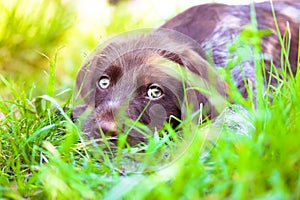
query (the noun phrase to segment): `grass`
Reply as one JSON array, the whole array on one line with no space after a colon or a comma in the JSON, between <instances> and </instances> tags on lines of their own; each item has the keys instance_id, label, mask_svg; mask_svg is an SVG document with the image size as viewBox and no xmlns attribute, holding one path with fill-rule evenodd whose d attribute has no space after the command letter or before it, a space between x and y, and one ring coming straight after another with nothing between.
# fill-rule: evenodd
<instances>
[{"instance_id":1,"label":"grass","mask_svg":"<svg viewBox=\"0 0 300 200\"><path fill-rule=\"evenodd\" d=\"M19 0L5 1L1 0L0 21L0 69L3 74L13 74L13 78L16 80L18 79L27 83L28 78L24 80L24 77L29 76L33 76L37 81L37 76L40 75L46 62L42 54L53 55L52 49L56 48L65 37L68 31L74 24L74 19L76 15L71 4L67 2L65 4L58 0L51 1L51 2L43 0L41 1L31 0L27 2ZM24 76L20 76L21 73Z\"/></svg>"},{"instance_id":2,"label":"grass","mask_svg":"<svg viewBox=\"0 0 300 200\"><path fill-rule=\"evenodd\" d=\"M223 129L217 136L217 141L212 144L206 139L219 127L211 126L205 128L192 124L189 118L182 123L182 134L186 140L181 140L170 126L166 125L167 134L155 135L148 144L132 147L127 145L121 137L118 148L111 148L106 140L100 143L86 139L80 129L80 124L74 124L67 113L62 108L73 104L73 89L65 89L57 90L58 84L56 75L60 53L58 50L57 54L48 58L50 72L46 79L49 83L43 88L45 92L38 96L33 93L42 85L33 86L29 88L20 86L19 82L0 75L0 83L10 95L0 95L0 159L0 198L7 199L157 199L289 199L300 199L300 173L299 169L300 159L300 124L298 120L300 116L300 75L291 78L284 74L276 88L268 86L267 92L273 96L273 100L263 98L262 89L258 90L260 96L257 109L253 109L255 102L243 100L232 84L231 96L240 104L245 107L247 115L251 116L250 126L246 126L247 135L241 135L239 127L235 129L231 126ZM232 49L242 46L249 42L248 35L255 39L251 45L256 45L260 37L266 32L258 32L255 28L248 27ZM244 57L240 54L234 62L239 62ZM228 72L222 70L224 78ZM264 63L256 63L259 68ZM259 56L259 44L257 51ZM56 114L59 109L60 115ZM289 64L285 63L284 68Z\"/></svg>"},{"instance_id":3,"label":"grass","mask_svg":"<svg viewBox=\"0 0 300 200\"><path fill-rule=\"evenodd\" d=\"M180 198L195 199L201 198L214 199L226 198L243 199L255 198L268 199L298 199L300 194L300 179L298 167L300 159L299 140L300 126L297 120L300 112L299 77L295 77L295 82L286 82L274 98L272 103L265 102L266 107L262 110L250 111L253 116L255 129L249 137L238 137L235 132L229 129L222 132L214 149L204 158L200 158L203 152L204 134L197 134L192 143L172 146L172 142L165 138L163 143L161 138L149 144L149 155L142 153L140 148L119 148L116 152L108 151L106 145L90 142L83 138L79 128L72 123L67 115L57 117L52 108L48 107L45 101L51 102L52 106L58 104L51 96L32 97L24 92L13 91L13 83L7 83L14 95L14 100L0 100L0 109L6 117L0 121L1 153L0 193L2 198L21 199L25 197L55 199L100 199L116 199L120 198L131 199L176 199ZM187 132L198 132L198 126L187 127L183 130ZM157 156L162 156L160 151L169 153L169 158ZM190 148L179 149L188 144Z\"/></svg>"}]
</instances>

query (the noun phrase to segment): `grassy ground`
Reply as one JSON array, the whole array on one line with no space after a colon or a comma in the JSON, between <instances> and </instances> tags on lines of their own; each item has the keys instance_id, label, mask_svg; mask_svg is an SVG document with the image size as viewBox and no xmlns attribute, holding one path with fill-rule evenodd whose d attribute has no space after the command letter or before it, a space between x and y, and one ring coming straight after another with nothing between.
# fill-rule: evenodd
<instances>
[{"instance_id":1,"label":"grassy ground","mask_svg":"<svg viewBox=\"0 0 300 200\"><path fill-rule=\"evenodd\" d=\"M253 101L244 101L237 97L236 100L245 107L247 114L251 116L251 120L247 135L240 135L240 129L226 128L222 130L212 146L207 139L207 134L212 133L215 127L205 129L192 124L189 119L183 122L182 135L186 136L183 141L176 138L175 133L170 127L166 127L169 133L159 137L155 137L147 145L132 147L124 145L121 137L118 148L110 148L106 141L99 144L86 139L80 130L80 125L73 123L69 117L69 113L65 113L61 108L72 103L72 87L57 88L61 86L56 81L62 78L57 76L58 66L57 62L62 55L58 52L56 60L54 55L49 58L49 74L44 76L45 84L28 87L21 87L20 82L0 75L1 86L6 93L1 93L0 104L0 197L6 199L127 199L222 199L226 198L235 199L300 199L300 173L299 169L300 161L300 124L298 120L300 116L300 76L293 77L286 81L284 76L278 87L274 88L268 92L274 97L272 101L263 97L262 92L258 94L257 110L253 110ZM57 115L54 107L61 111L62 115ZM232 97L240 96L233 90ZM39 95L35 95L35 90L39 90ZM239 42L243 43L243 36ZM169 135L174 136L171 141Z\"/></svg>"}]
</instances>

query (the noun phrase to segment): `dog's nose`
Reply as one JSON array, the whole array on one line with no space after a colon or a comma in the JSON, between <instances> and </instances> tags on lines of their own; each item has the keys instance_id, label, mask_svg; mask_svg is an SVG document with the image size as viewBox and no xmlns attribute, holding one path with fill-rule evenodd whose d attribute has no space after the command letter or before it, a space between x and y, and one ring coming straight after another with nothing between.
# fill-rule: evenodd
<instances>
[{"instance_id":1,"label":"dog's nose","mask_svg":"<svg viewBox=\"0 0 300 200\"><path fill-rule=\"evenodd\" d=\"M107 134L113 136L117 136L117 130L118 132L117 125L115 122L106 121L104 121L100 123L100 127L104 134Z\"/></svg>"}]
</instances>

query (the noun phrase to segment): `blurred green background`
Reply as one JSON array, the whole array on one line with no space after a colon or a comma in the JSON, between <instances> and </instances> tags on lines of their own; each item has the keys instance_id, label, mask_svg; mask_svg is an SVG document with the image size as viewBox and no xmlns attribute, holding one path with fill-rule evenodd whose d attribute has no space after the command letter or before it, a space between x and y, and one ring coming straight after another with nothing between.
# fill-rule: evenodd
<instances>
[{"instance_id":1,"label":"blurred green background","mask_svg":"<svg viewBox=\"0 0 300 200\"><path fill-rule=\"evenodd\" d=\"M164 23L167 19L195 3L196 2L174 1L159 1L155 0L147 1L123 0L78 0L74 1L68 0L30 0L26 1L16 0L0 0L0 72L2 81L0 81L0 92L1 98L8 99L11 97L9 93L10 89L4 83L3 79L12 83L17 91L28 91L32 89L34 95L44 94L46 92L49 69L49 60L55 62L56 70L56 92L58 93L67 88L72 88L77 72L87 56L97 45L109 38L119 33L140 28L154 28Z\"/></svg>"}]
</instances>

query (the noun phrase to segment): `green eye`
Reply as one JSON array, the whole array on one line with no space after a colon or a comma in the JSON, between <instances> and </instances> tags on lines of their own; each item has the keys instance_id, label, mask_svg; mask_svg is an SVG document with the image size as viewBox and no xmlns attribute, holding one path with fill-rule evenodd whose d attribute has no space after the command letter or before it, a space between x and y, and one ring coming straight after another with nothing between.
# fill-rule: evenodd
<instances>
[{"instance_id":1,"label":"green eye","mask_svg":"<svg viewBox=\"0 0 300 200\"><path fill-rule=\"evenodd\" d=\"M98 83L100 88L103 89L107 89L109 87L110 83L110 79L108 77L104 76L102 76L99 81Z\"/></svg>"},{"instance_id":2,"label":"green eye","mask_svg":"<svg viewBox=\"0 0 300 200\"><path fill-rule=\"evenodd\" d=\"M150 99L155 100L153 99L158 99L163 95L163 91L162 90L158 85L154 84L152 84L148 89L148 90L147 94Z\"/></svg>"}]
</instances>

